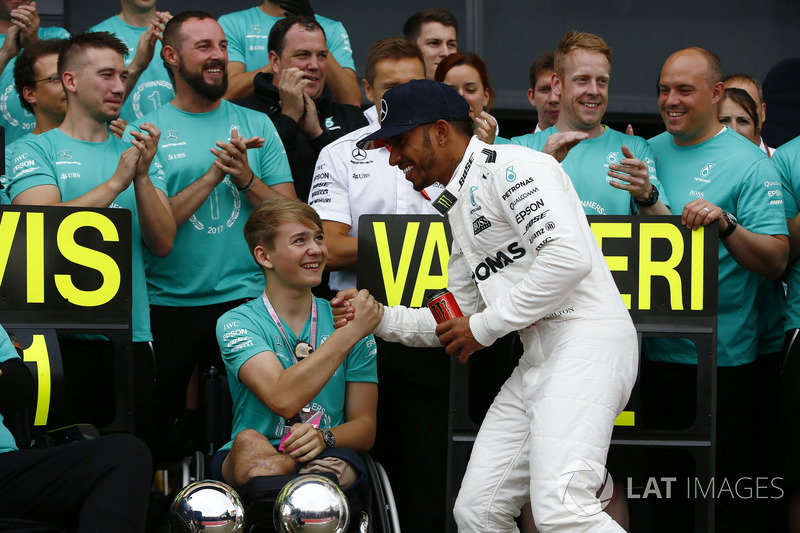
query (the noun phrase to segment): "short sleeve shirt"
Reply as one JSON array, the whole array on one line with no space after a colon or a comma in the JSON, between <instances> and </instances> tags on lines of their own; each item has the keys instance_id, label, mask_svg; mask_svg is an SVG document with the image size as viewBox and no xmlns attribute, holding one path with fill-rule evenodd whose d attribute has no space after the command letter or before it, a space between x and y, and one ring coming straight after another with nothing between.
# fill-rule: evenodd
<instances>
[{"instance_id":1,"label":"short sleeve shirt","mask_svg":"<svg viewBox=\"0 0 800 533\"><path fill-rule=\"evenodd\" d=\"M163 258L147 253L147 282L151 304L166 306L203 306L256 296L263 290L263 274L253 259L243 236L243 227L253 207L227 175L190 218L178 228L170 254ZM219 108L205 113L188 113L168 104L133 123L152 122L162 131L156 159L163 165L167 185L172 195L176 194L194 182L209 169L216 157L209 151L218 140L228 141L234 128L243 137L259 136L266 139L264 147L248 150L248 161L254 174L269 186L293 181L283 145L271 121L265 115L221 99Z\"/></svg>"},{"instance_id":2,"label":"short sleeve shirt","mask_svg":"<svg viewBox=\"0 0 800 533\"><path fill-rule=\"evenodd\" d=\"M266 309L261 298L256 298L222 315L217 323L216 335L227 371L229 386L234 405L233 437L245 429L254 429L268 438L276 447L283 435L285 420L267 407L238 380L240 367L253 356L270 351L280 362L285 370L292 365L291 352L299 341L310 342L310 316L298 337L285 323L281 323L290 343L288 347L279 329ZM369 335L356 344L322 390L310 403L311 409L323 411L320 428L335 427L345 422L345 395L347 382L362 382L377 383L376 355L377 351L374 337ZM334 330L330 304L325 300L317 299L318 315L317 341L313 344L316 349L323 344ZM228 449L232 446L232 441L221 448Z\"/></svg>"},{"instance_id":3,"label":"short sleeve shirt","mask_svg":"<svg viewBox=\"0 0 800 533\"><path fill-rule=\"evenodd\" d=\"M0 325L0 362L4 362L18 357L17 353L6 331ZM3 416L0 412L0 453L17 450L17 447L13 436L3 423Z\"/></svg>"},{"instance_id":4,"label":"short sleeve shirt","mask_svg":"<svg viewBox=\"0 0 800 533\"><path fill-rule=\"evenodd\" d=\"M637 207L631 195L626 191L612 187L609 183L614 179L607 175L610 164L618 164L624 157L621 150L622 145L629 147L634 156L648 165L649 180L659 190L659 198L664 205L669 205L664 189L658 178L651 148L645 139L637 136L630 136L606 127L603 133L597 137L581 141L569 151L566 157L562 162L562 166L571 179L581 201L584 211L588 215L628 215L637 213ZM529 134L510 139L510 144L518 144L541 152L548 138L559 131L553 126L535 134Z\"/></svg>"},{"instance_id":5,"label":"short sleeve shirt","mask_svg":"<svg viewBox=\"0 0 800 533\"><path fill-rule=\"evenodd\" d=\"M771 160L779 171L784 193L783 197L784 201L785 215L787 219L794 218L800 210L800 163L800 136L780 146L774 153ZM796 262L789 265L787 272L787 308L785 330L800 328L800 263Z\"/></svg>"},{"instance_id":6,"label":"short sleeve shirt","mask_svg":"<svg viewBox=\"0 0 800 533\"><path fill-rule=\"evenodd\" d=\"M40 185L55 185L60 189L62 202L77 198L106 181L115 171L121 155L131 145L110 134L105 142L88 142L74 139L56 128L21 142L16 146L12 167L8 170L11 176L9 194L12 200L21 192ZM132 303L133 341L138 342L151 341L148 301L144 273L144 246L138 220L138 214L134 188L132 184L116 198L109 207L130 210L132 217ZM156 188L169 195L160 167L154 161L150 172L151 180Z\"/></svg>"},{"instance_id":7,"label":"short sleeve shirt","mask_svg":"<svg viewBox=\"0 0 800 533\"><path fill-rule=\"evenodd\" d=\"M769 235L788 235L780 179L775 167L758 147L732 130L725 128L721 133L702 143L690 146L677 146L668 132L650 139L659 176L672 203L670 207L673 214L681 215L685 204L702 197L735 216L743 227L752 232ZM755 310L755 297L758 285L758 275L749 271L737 263L724 246L719 244L719 257L718 366L734 366L749 363L755 360L757 353L757 314ZM645 356L651 360L696 365L697 355L692 343L684 339L645 339Z\"/></svg>"},{"instance_id":8,"label":"short sleeve shirt","mask_svg":"<svg viewBox=\"0 0 800 533\"><path fill-rule=\"evenodd\" d=\"M246 71L258 69L269 63L267 42L269 34L274 24L283 17L269 16L257 6L246 10L231 13L221 16L219 20L228 40L228 53L230 62L240 62L244 64ZM349 35L341 23L315 14L316 19L325 32L328 49L341 66L355 71Z\"/></svg>"}]
</instances>

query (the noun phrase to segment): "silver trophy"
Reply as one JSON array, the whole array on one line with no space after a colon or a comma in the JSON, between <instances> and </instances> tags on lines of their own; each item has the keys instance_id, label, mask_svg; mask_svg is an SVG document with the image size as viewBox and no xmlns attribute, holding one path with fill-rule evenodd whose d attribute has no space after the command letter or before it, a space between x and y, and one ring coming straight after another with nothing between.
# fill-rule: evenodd
<instances>
[{"instance_id":1,"label":"silver trophy","mask_svg":"<svg viewBox=\"0 0 800 533\"><path fill-rule=\"evenodd\" d=\"M211 480L203 480L189 484L177 494L171 506L169 518L171 533L193 533L197 532L236 533L244 530L244 511L242 503L238 495L233 488L224 483Z\"/></svg>"},{"instance_id":2,"label":"silver trophy","mask_svg":"<svg viewBox=\"0 0 800 533\"><path fill-rule=\"evenodd\" d=\"M350 521L348 501L345 495L338 486L327 478L316 474L308 474L299 477L286 484L278 496L273 513L275 528L282 533L342 533L346 531Z\"/></svg>"}]
</instances>

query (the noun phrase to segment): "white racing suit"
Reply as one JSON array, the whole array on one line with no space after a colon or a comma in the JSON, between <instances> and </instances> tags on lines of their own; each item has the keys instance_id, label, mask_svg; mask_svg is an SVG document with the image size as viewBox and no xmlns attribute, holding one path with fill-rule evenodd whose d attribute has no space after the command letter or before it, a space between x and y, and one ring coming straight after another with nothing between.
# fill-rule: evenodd
<instances>
[{"instance_id":1,"label":"white racing suit","mask_svg":"<svg viewBox=\"0 0 800 533\"><path fill-rule=\"evenodd\" d=\"M615 418L625 406L636 377L638 356L636 332L592 232L570 179L551 156L513 145L488 145L473 137L461 162L442 195L434 202L448 217L453 237L453 251L448 266L448 287L467 316L474 338L485 347L511 331L518 330L525 349L522 359L493 402L477 437L454 511L460 532L517 532L514 518L530 498L538 531L600 532L623 531L602 509L596 494L602 485L601 475L581 474L571 484L572 471L605 464ZM398 307L388 307L375 333L384 339L414 346L437 346L436 324L429 310Z\"/></svg>"}]
</instances>

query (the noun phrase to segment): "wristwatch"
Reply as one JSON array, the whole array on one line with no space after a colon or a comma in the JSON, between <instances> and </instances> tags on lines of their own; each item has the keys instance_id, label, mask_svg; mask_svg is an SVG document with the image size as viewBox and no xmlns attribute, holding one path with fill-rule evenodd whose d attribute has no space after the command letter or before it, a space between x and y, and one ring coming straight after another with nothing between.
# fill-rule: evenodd
<instances>
[{"instance_id":1,"label":"wristwatch","mask_svg":"<svg viewBox=\"0 0 800 533\"><path fill-rule=\"evenodd\" d=\"M724 239L731 235L734 231L738 225L738 221L735 216L727 212L723 212L722 217L726 220L728 224L727 228L723 231L719 231L719 238Z\"/></svg>"},{"instance_id":2,"label":"wristwatch","mask_svg":"<svg viewBox=\"0 0 800 533\"><path fill-rule=\"evenodd\" d=\"M659 198L659 192L656 186L651 184L652 185L652 189L648 199L641 201L634 197L634 201L638 206L643 207L650 207L656 204Z\"/></svg>"},{"instance_id":3,"label":"wristwatch","mask_svg":"<svg viewBox=\"0 0 800 533\"><path fill-rule=\"evenodd\" d=\"M335 447L336 442L335 437L332 432L328 429L323 429L325 430L321 430L324 442L327 448L331 448Z\"/></svg>"}]
</instances>

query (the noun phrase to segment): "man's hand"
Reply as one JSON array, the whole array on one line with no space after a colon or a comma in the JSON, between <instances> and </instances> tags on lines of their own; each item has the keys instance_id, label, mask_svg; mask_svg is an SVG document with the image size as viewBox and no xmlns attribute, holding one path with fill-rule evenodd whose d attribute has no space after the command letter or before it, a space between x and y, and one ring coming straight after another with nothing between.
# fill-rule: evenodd
<instances>
[{"instance_id":1,"label":"man's hand","mask_svg":"<svg viewBox=\"0 0 800 533\"><path fill-rule=\"evenodd\" d=\"M10 12L11 22L19 28L19 43L22 48L26 47L39 40L38 33L40 22L39 14L36 8L36 2L32 2L28 5L21 5L14 9Z\"/></svg>"},{"instance_id":2,"label":"man's hand","mask_svg":"<svg viewBox=\"0 0 800 533\"><path fill-rule=\"evenodd\" d=\"M584 132L558 132L549 136L541 152L543 152L552 156L560 163L566 158L569 150L575 146L582 140L587 139L589 135Z\"/></svg>"},{"instance_id":3,"label":"man's hand","mask_svg":"<svg viewBox=\"0 0 800 533\"><path fill-rule=\"evenodd\" d=\"M309 139L315 139L320 136L323 132L322 128L319 124L319 120L316 105L311 97L303 90L304 112L301 122L299 124L301 131L303 131Z\"/></svg>"},{"instance_id":4,"label":"man's hand","mask_svg":"<svg viewBox=\"0 0 800 533\"><path fill-rule=\"evenodd\" d=\"M281 73L280 79L278 86L282 114L287 115L300 125L307 107L304 98L304 89L311 81L304 78L305 73L301 70L295 67L285 69ZM316 118L316 108L313 116Z\"/></svg>"},{"instance_id":5,"label":"man's hand","mask_svg":"<svg viewBox=\"0 0 800 533\"><path fill-rule=\"evenodd\" d=\"M352 288L341 291L339 291L331 301L331 307L334 320L334 327L337 329L347 324L347 322L354 318L354 309L352 305L351 300L355 298L358 293L357 289Z\"/></svg>"},{"instance_id":6,"label":"man's hand","mask_svg":"<svg viewBox=\"0 0 800 533\"><path fill-rule=\"evenodd\" d=\"M609 185L615 188L628 191L634 199L642 201L648 200L654 186L650 182L648 165L644 162L636 158L628 147L624 145L620 148L625 158L620 161L619 164L610 164L607 175L615 180L609 181Z\"/></svg>"},{"instance_id":7,"label":"man's hand","mask_svg":"<svg viewBox=\"0 0 800 533\"><path fill-rule=\"evenodd\" d=\"M355 328L357 335L361 338L365 337L373 331L381 321L383 314L383 305L379 302L366 290L362 288L351 302L353 309L353 318L348 321L344 328Z\"/></svg>"},{"instance_id":8,"label":"man's hand","mask_svg":"<svg viewBox=\"0 0 800 533\"><path fill-rule=\"evenodd\" d=\"M151 21L151 24L153 28L153 34L155 38L161 41L163 37L163 32L167 22L173 17L169 11L164 12L156 12L156 18Z\"/></svg>"},{"instance_id":9,"label":"man's hand","mask_svg":"<svg viewBox=\"0 0 800 533\"><path fill-rule=\"evenodd\" d=\"M320 454L326 447L321 431L315 428L311 424L305 423L293 424L289 435L283 443L284 453L290 456L297 461L303 463L310 461Z\"/></svg>"},{"instance_id":10,"label":"man's hand","mask_svg":"<svg viewBox=\"0 0 800 533\"><path fill-rule=\"evenodd\" d=\"M706 226L715 220L719 220L719 231L723 232L728 226L727 220L722 217L722 209L708 201L703 199L697 199L686 204L681 215L681 223L691 230Z\"/></svg>"},{"instance_id":11,"label":"man's hand","mask_svg":"<svg viewBox=\"0 0 800 533\"><path fill-rule=\"evenodd\" d=\"M280 3L280 7L285 10L285 16L298 15L310 17L314 18L314 11L310 4L309 0L284 0Z\"/></svg>"},{"instance_id":12,"label":"man's hand","mask_svg":"<svg viewBox=\"0 0 800 533\"><path fill-rule=\"evenodd\" d=\"M138 163L140 156L140 152L139 148L135 146L131 146L122 153L114 173L108 181L113 188L116 196L128 188L132 181L136 172Z\"/></svg>"},{"instance_id":13,"label":"man's hand","mask_svg":"<svg viewBox=\"0 0 800 533\"><path fill-rule=\"evenodd\" d=\"M471 354L485 347L477 342L473 336L469 324L469 317L458 317L443 322L437 326L435 332L439 339L440 343L446 347L446 354L458 357L459 363L463 364L466 363Z\"/></svg>"},{"instance_id":14,"label":"man's hand","mask_svg":"<svg viewBox=\"0 0 800 533\"><path fill-rule=\"evenodd\" d=\"M129 67L139 72L146 70L153 58L156 43L158 39L155 34L155 26L151 23L140 36L137 45L134 57Z\"/></svg>"},{"instance_id":15,"label":"man's hand","mask_svg":"<svg viewBox=\"0 0 800 533\"><path fill-rule=\"evenodd\" d=\"M109 122L109 131L116 137L121 139L128 124L126 120L121 118L117 118Z\"/></svg>"},{"instance_id":16,"label":"man's hand","mask_svg":"<svg viewBox=\"0 0 800 533\"><path fill-rule=\"evenodd\" d=\"M139 126L139 130L131 129L130 133L133 138L131 142L139 151L139 158L135 174L143 179L148 176L151 163L157 151L161 131L153 123L144 122Z\"/></svg>"},{"instance_id":17,"label":"man's hand","mask_svg":"<svg viewBox=\"0 0 800 533\"><path fill-rule=\"evenodd\" d=\"M239 188L247 187L254 175L249 166L247 154L247 150L251 148L259 148L264 145L265 139L261 137L242 138L237 130L233 129L230 144L223 141L216 141L217 148L211 148L210 150L217 158L213 164L225 174L230 175L232 182Z\"/></svg>"},{"instance_id":18,"label":"man's hand","mask_svg":"<svg viewBox=\"0 0 800 533\"><path fill-rule=\"evenodd\" d=\"M474 118L474 121L476 125L475 131L480 140L488 144L493 144L495 139L497 128L497 122L488 112L482 111L479 116Z\"/></svg>"},{"instance_id":19,"label":"man's hand","mask_svg":"<svg viewBox=\"0 0 800 533\"><path fill-rule=\"evenodd\" d=\"M9 61L18 55L21 49L19 38L20 30L18 26L12 24L7 31L5 39L0 48L0 55L7 64Z\"/></svg>"}]
</instances>

